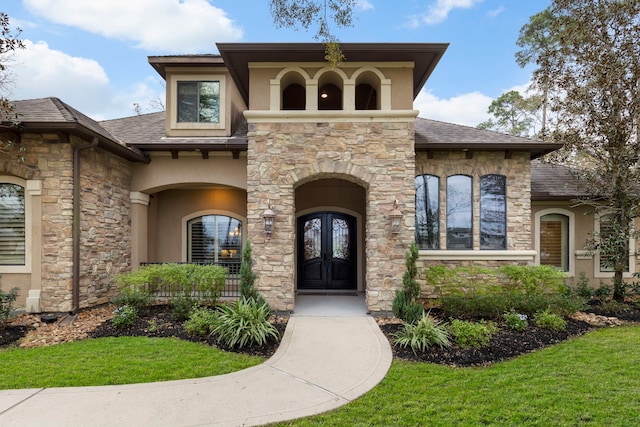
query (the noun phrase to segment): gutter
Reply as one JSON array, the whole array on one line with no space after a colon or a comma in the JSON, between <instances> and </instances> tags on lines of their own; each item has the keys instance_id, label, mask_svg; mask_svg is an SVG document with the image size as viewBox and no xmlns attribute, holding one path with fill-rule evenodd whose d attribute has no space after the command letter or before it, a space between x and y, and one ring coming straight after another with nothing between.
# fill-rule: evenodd
<instances>
[{"instance_id":1,"label":"gutter","mask_svg":"<svg viewBox=\"0 0 640 427\"><path fill-rule=\"evenodd\" d=\"M92 149L98 146L99 141L98 137L94 137L91 143L85 145L73 146L73 199L72 238L73 242L72 265L73 270L72 275L72 303L71 314L77 314L79 309L80 289L80 235L81 231L80 224L81 205L80 194L80 171L81 167L80 156L81 151Z\"/></svg>"}]
</instances>

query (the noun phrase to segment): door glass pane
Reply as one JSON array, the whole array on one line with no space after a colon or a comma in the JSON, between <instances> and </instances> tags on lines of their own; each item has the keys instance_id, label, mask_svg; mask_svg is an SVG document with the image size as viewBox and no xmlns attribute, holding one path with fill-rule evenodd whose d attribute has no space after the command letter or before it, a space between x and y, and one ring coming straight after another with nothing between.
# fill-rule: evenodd
<instances>
[{"instance_id":1,"label":"door glass pane","mask_svg":"<svg viewBox=\"0 0 640 427\"><path fill-rule=\"evenodd\" d=\"M309 220L305 221L303 234L304 242L304 261L320 258L321 252L321 218L314 218Z\"/></svg>"},{"instance_id":2,"label":"door glass pane","mask_svg":"<svg viewBox=\"0 0 640 427\"><path fill-rule=\"evenodd\" d=\"M472 181L471 177L462 175L455 175L447 178L447 199L446 203L447 219L447 249L473 249L472 200Z\"/></svg>"},{"instance_id":3,"label":"door glass pane","mask_svg":"<svg viewBox=\"0 0 640 427\"><path fill-rule=\"evenodd\" d=\"M556 267L564 271L568 271L568 232L569 218L561 214L549 214L541 217L540 222L540 264L552 266Z\"/></svg>"},{"instance_id":4,"label":"door glass pane","mask_svg":"<svg viewBox=\"0 0 640 427\"><path fill-rule=\"evenodd\" d=\"M430 175L420 175L415 178L415 184L416 194L415 198L416 204L416 222L415 239L417 244L420 249L439 249L439 177Z\"/></svg>"},{"instance_id":5,"label":"door glass pane","mask_svg":"<svg viewBox=\"0 0 640 427\"><path fill-rule=\"evenodd\" d=\"M334 259L338 259L349 260L349 233L350 231L346 220L337 218L333 218L332 223L332 235L333 251L332 255Z\"/></svg>"},{"instance_id":6,"label":"door glass pane","mask_svg":"<svg viewBox=\"0 0 640 427\"><path fill-rule=\"evenodd\" d=\"M502 175L485 175L480 178L480 249L506 249L506 177Z\"/></svg>"}]
</instances>

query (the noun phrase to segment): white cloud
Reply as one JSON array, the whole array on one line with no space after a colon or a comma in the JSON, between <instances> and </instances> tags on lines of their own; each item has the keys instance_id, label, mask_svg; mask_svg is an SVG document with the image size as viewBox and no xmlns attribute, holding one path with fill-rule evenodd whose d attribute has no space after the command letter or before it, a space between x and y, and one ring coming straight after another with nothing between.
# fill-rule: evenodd
<instances>
[{"instance_id":1,"label":"white cloud","mask_svg":"<svg viewBox=\"0 0 640 427\"><path fill-rule=\"evenodd\" d=\"M181 54L211 52L215 50L214 41L233 41L241 39L243 35L241 28L228 18L225 11L212 5L206 0L31 0L24 0L25 5L31 12L51 21L120 40L132 41L137 47L156 52L168 52Z\"/></svg>"},{"instance_id":2,"label":"white cloud","mask_svg":"<svg viewBox=\"0 0 640 427\"><path fill-rule=\"evenodd\" d=\"M374 9L374 6L370 1L366 0L357 0L356 3L356 7L358 10L362 10L362 11Z\"/></svg>"},{"instance_id":3,"label":"white cloud","mask_svg":"<svg viewBox=\"0 0 640 427\"><path fill-rule=\"evenodd\" d=\"M96 61L91 59L71 56L63 52L51 49L46 42L34 42L25 39L26 49L16 51L10 63L13 80L8 97L15 100L51 97L58 97L64 102L97 120L133 115L133 102L139 102L144 108L149 101L160 97L164 98L164 88L160 82L153 79L135 84L131 87L126 87L114 92L104 68Z\"/></svg>"},{"instance_id":4,"label":"white cloud","mask_svg":"<svg viewBox=\"0 0 640 427\"><path fill-rule=\"evenodd\" d=\"M504 6L499 6L499 7L493 10L490 10L487 14L487 16L491 17L495 17L499 15L506 10Z\"/></svg>"},{"instance_id":5,"label":"white cloud","mask_svg":"<svg viewBox=\"0 0 640 427\"><path fill-rule=\"evenodd\" d=\"M430 5L426 14L421 17L421 21L425 24L430 25L436 24L446 20L450 12L454 9L465 9L470 8L482 2L484 0L437 0L435 3Z\"/></svg>"},{"instance_id":6,"label":"white cloud","mask_svg":"<svg viewBox=\"0 0 640 427\"><path fill-rule=\"evenodd\" d=\"M414 108L420 111L419 116L425 118L474 127L486 120L491 116L486 112L493 99L479 92L473 92L456 96L446 99L440 99L429 91L423 90L418 96L414 102Z\"/></svg>"}]
</instances>

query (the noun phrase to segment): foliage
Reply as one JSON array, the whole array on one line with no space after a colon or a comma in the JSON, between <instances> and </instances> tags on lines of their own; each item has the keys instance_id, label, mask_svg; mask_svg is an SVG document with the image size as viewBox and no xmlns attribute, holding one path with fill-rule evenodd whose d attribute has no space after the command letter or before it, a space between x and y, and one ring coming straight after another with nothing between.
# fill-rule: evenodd
<instances>
[{"instance_id":1,"label":"foliage","mask_svg":"<svg viewBox=\"0 0 640 427\"><path fill-rule=\"evenodd\" d=\"M527 137L535 135L535 125L539 120L537 116L542 104L542 97L535 95L525 98L517 91L512 90L504 93L491 103L487 111L494 117L477 125L479 129L491 130L511 135Z\"/></svg>"},{"instance_id":2,"label":"foliage","mask_svg":"<svg viewBox=\"0 0 640 427\"><path fill-rule=\"evenodd\" d=\"M638 234L633 227L634 219L640 215L640 192L637 185L640 180L640 146L638 139L640 119L640 45L636 42L640 37L640 2L613 0L554 0L546 10L532 17L520 33L524 48L520 58L523 64L534 63L533 81L535 86L547 90L549 110L554 114L553 139L565 145L556 156L558 161L579 166L573 169L584 195L578 203L589 207L595 215L606 214L611 233L594 233L588 246L606 255L606 263L614 270L613 298L621 302L625 296L623 276L629 257L628 242Z\"/></svg>"},{"instance_id":3,"label":"foliage","mask_svg":"<svg viewBox=\"0 0 640 427\"><path fill-rule=\"evenodd\" d=\"M357 0L270 0L270 10L276 27L296 28L300 27L305 30L317 25L317 31L314 38L325 43L325 54L327 60L333 68L345 59L337 39L330 29L329 21L331 20L337 27L353 27L353 11L357 3Z\"/></svg>"},{"instance_id":4,"label":"foliage","mask_svg":"<svg viewBox=\"0 0 640 427\"><path fill-rule=\"evenodd\" d=\"M474 348L480 348L488 346L492 335L499 331L494 322L473 322L456 319L452 319L449 325L448 329L455 343L463 349Z\"/></svg>"},{"instance_id":5,"label":"foliage","mask_svg":"<svg viewBox=\"0 0 640 427\"><path fill-rule=\"evenodd\" d=\"M2 291L1 281L0 283L0 331L4 327L9 318L12 313L13 309L13 304L16 300L18 296L18 289L16 286L7 292Z\"/></svg>"},{"instance_id":6,"label":"foliage","mask_svg":"<svg viewBox=\"0 0 640 427\"><path fill-rule=\"evenodd\" d=\"M392 310L395 316L409 323L416 323L422 317L424 310L422 304L417 301L420 293L420 287L417 280L418 270L416 264L419 252L416 244L412 242L408 250L405 254L405 265L406 269L402 277L403 289L396 291L394 299L392 303Z\"/></svg>"},{"instance_id":7,"label":"foliage","mask_svg":"<svg viewBox=\"0 0 640 427\"><path fill-rule=\"evenodd\" d=\"M203 307L198 307L192 311L189 318L183 325L187 333L194 336L205 336L211 333L212 330L216 324L218 319L217 312L211 309Z\"/></svg>"},{"instance_id":8,"label":"foliage","mask_svg":"<svg viewBox=\"0 0 640 427\"><path fill-rule=\"evenodd\" d=\"M409 346L415 353L419 351L423 352L429 348L435 345L442 347L449 347L451 344L450 339L450 335L446 327L442 321L431 316L425 312L416 324L406 323L401 331L393 335L393 342L398 345L404 347Z\"/></svg>"},{"instance_id":9,"label":"foliage","mask_svg":"<svg viewBox=\"0 0 640 427\"><path fill-rule=\"evenodd\" d=\"M562 293L564 289L564 273L553 267L544 265L528 266L504 265L499 268L499 273L504 276L507 280L505 288L508 290L519 291L529 295L556 293Z\"/></svg>"},{"instance_id":10,"label":"foliage","mask_svg":"<svg viewBox=\"0 0 640 427\"><path fill-rule=\"evenodd\" d=\"M146 290L141 290L134 287L127 287L125 288L121 288L118 294L116 294L112 300L113 304L119 307L124 306L134 307L139 314L146 313L152 302L152 298Z\"/></svg>"},{"instance_id":11,"label":"foliage","mask_svg":"<svg viewBox=\"0 0 640 427\"><path fill-rule=\"evenodd\" d=\"M585 272L580 272L578 280L576 284L571 288L571 291L580 297L585 299L587 301L591 300L595 294L595 289L592 288L586 275Z\"/></svg>"},{"instance_id":12,"label":"foliage","mask_svg":"<svg viewBox=\"0 0 640 427\"><path fill-rule=\"evenodd\" d=\"M191 296L187 295L180 294L173 297L171 301L172 311L175 317L179 320L183 321L189 319L194 309L198 307L198 303L197 299Z\"/></svg>"},{"instance_id":13,"label":"foliage","mask_svg":"<svg viewBox=\"0 0 640 427\"><path fill-rule=\"evenodd\" d=\"M138 317L138 312L134 306L125 305L118 308L114 311L115 315L112 322L115 327L119 329L127 329L133 326L134 322Z\"/></svg>"},{"instance_id":14,"label":"foliage","mask_svg":"<svg viewBox=\"0 0 640 427\"><path fill-rule=\"evenodd\" d=\"M117 280L121 293L137 293L152 295L161 291L168 292L174 297L178 295L192 296L210 305L215 305L224 288L226 276L226 269L220 266L210 265L164 263L143 266L134 271L118 276Z\"/></svg>"},{"instance_id":15,"label":"foliage","mask_svg":"<svg viewBox=\"0 0 640 427\"><path fill-rule=\"evenodd\" d=\"M510 311L503 314L503 318L507 327L517 331L521 331L525 329L528 325L528 316L524 314L517 313L514 309Z\"/></svg>"},{"instance_id":16,"label":"foliage","mask_svg":"<svg viewBox=\"0 0 640 427\"><path fill-rule=\"evenodd\" d=\"M444 295L450 295L471 296L479 294L484 294L491 291L497 286L496 270L489 268L475 265L448 267L444 265L436 265L428 267L425 271L425 276L428 284L434 287L437 294Z\"/></svg>"},{"instance_id":17,"label":"foliage","mask_svg":"<svg viewBox=\"0 0 640 427\"><path fill-rule=\"evenodd\" d=\"M242 253L242 259L240 269L240 282L239 286L240 296L249 299L253 299L259 304L265 304L266 302L263 297L258 291L254 284L255 282L256 276L253 270L253 262L251 241L248 239Z\"/></svg>"},{"instance_id":18,"label":"foliage","mask_svg":"<svg viewBox=\"0 0 640 427\"><path fill-rule=\"evenodd\" d=\"M566 329L566 322L563 318L556 314L551 312L548 310L543 310L545 311L540 311L534 314L533 320L533 324L539 328L543 328L550 329L556 331L562 331Z\"/></svg>"},{"instance_id":19,"label":"foliage","mask_svg":"<svg viewBox=\"0 0 640 427\"><path fill-rule=\"evenodd\" d=\"M612 288L610 285L601 282L599 287L594 291L594 296L603 301L608 299L611 298L612 292Z\"/></svg>"},{"instance_id":20,"label":"foliage","mask_svg":"<svg viewBox=\"0 0 640 427\"><path fill-rule=\"evenodd\" d=\"M212 336L213 335L230 348L242 348L246 346L265 344L270 337L277 338L279 334L274 325L269 322L270 309L267 303L259 303L252 299L241 298L230 305L223 305L218 308L217 321L211 331Z\"/></svg>"}]
</instances>

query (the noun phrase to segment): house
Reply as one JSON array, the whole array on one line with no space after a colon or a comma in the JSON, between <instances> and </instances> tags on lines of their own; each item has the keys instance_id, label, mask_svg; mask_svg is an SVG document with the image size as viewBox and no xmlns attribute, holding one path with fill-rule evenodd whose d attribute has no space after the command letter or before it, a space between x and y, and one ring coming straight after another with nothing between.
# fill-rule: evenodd
<instances>
[{"instance_id":1,"label":"house","mask_svg":"<svg viewBox=\"0 0 640 427\"><path fill-rule=\"evenodd\" d=\"M19 121L3 121L0 134L25 148L23 163L7 152L0 162L0 205L3 237L0 252L0 272L4 286L21 288L21 303L29 311L72 311L106 302L116 292L115 276L147 262L213 262L236 268L244 242L251 238L259 291L275 310L293 310L298 292L361 292L370 311L390 311L395 291L401 287L405 251L413 240L420 246L420 267L432 264L480 263L484 265L554 263L571 274L593 270L594 262L584 251L582 220L569 202L572 190L556 182L558 171L534 160L558 148L553 144L419 118L412 104L447 49L447 44L417 43L342 43L347 61L332 69L324 59L324 45L313 43L218 43L219 55L150 56L149 63L166 81L166 112L96 122L56 98L15 101Z\"/></svg>"}]
</instances>

